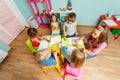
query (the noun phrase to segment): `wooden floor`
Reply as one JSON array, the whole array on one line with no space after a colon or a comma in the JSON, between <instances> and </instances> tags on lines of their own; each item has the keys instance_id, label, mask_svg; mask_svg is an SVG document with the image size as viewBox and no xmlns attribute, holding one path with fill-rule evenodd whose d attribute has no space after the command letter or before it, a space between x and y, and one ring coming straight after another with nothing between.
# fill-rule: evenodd
<instances>
[{"instance_id":1,"label":"wooden floor","mask_svg":"<svg viewBox=\"0 0 120 80\"><path fill-rule=\"evenodd\" d=\"M62 80L62 78L59 74L55 69L49 69L48 72L48 76L46 76L43 72L40 64L36 62L36 61L28 48L25 43L28 38L26 32L28 28L25 28L25 29L11 44L12 49L10 50L9 54L5 60L0 64L0 80ZM83 80L120 80L120 39L116 40L114 40L113 36L109 31L109 43L108 47L101 52L96 58L86 60L86 61L83 67ZM78 27L79 35L81 35L88 32L92 30L92 28L90 27L80 27L80 26ZM41 34L45 35L50 34L50 30L48 29L39 29L39 34ZM66 80L71 80L68 76Z\"/></svg>"}]
</instances>

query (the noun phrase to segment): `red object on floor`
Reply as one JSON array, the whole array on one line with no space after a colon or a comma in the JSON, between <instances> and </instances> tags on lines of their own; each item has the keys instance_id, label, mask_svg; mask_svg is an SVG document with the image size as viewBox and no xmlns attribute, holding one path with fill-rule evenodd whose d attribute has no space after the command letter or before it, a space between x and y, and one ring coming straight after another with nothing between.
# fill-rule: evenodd
<instances>
[{"instance_id":1,"label":"red object on floor","mask_svg":"<svg viewBox=\"0 0 120 80\"><path fill-rule=\"evenodd\" d=\"M101 22L102 21L108 29L115 28L120 28L120 21L118 21L115 19L115 15L114 15L109 19L104 15L101 15L99 20L96 26L98 26ZM113 20L117 25L118 26L110 26L106 24L103 20ZM116 40L120 37L120 33L119 35L115 36L114 37L115 41Z\"/></svg>"}]
</instances>

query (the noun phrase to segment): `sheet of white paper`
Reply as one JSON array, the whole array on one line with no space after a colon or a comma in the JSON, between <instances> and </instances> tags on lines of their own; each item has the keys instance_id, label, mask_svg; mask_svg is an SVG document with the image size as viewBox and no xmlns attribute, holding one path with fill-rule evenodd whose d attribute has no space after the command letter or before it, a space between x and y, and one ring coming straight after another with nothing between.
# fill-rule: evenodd
<instances>
[{"instance_id":1,"label":"sheet of white paper","mask_svg":"<svg viewBox=\"0 0 120 80\"><path fill-rule=\"evenodd\" d=\"M116 14L115 19L118 21L120 21L120 16L117 16Z\"/></svg>"},{"instance_id":2,"label":"sheet of white paper","mask_svg":"<svg viewBox=\"0 0 120 80\"><path fill-rule=\"evenodd\" d=\"M61 36L56 36L53 38L51 38L51 44L55 44L61 42L62 40L61 41Z\"/></svg>"},{"instance_id":3,"label":"sheet of white paper","mask_svg":"<svg viewBox=\"0 0 120 80\"><path fill-rule=\"evenodd\" d=\"M119 26L112 20L102 20L109 26Z\"/></svg>"},{"instance_id":4,"label":"sheet of white paper","mask_svg":"<svg viewBox=\"0 0 120 80\"><path fill-rule=\"evenodd\" d=\"M70 39L69 37L70 44L75 44L75 40L80 38L78 37L71 37Z\"/></svg>"},{"instance_id":5,"label":"sheet of white paper","mask_svg":"<svg viewBox=\"0 0 120 80\"><path fill-rule=\"evenodd\" d=\"M67 46L67 50L65 49L66 54L71 55L72 51L77 48L74 46Z\"/></svg>"},{"instance_id":6,"label":"sheet of white paper","mask_svg":"<svg viewBox=\"0 0 120 80\"><path fill-rule=\"evenodd\" d=\"M39 50L43 49L48 48L48 41L44 40L42 41L41 41L39 46L38 49Z\"/></svg>"}]
</instances>

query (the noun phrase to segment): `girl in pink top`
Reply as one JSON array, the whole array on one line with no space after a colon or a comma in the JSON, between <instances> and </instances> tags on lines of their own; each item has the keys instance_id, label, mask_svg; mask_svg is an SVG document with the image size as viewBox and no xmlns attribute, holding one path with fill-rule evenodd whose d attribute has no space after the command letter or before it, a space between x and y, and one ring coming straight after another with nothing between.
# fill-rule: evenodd
<instances>
[{"instance_id":1,"label":"girl in pink top","mask_svg":"<svg viewBox=\"0 0 120 80\"><path fill-rule=\"evenodd\" d=\"M77 78L75 79L81 80L81 76L82 78L81 74L82 76L81 68L83 64L85 61L85 53L84 52L79 50L80 49L74 49L72 52L71 56L70 57L70 62L68 61L70 63L66 63L66 66L64 71L63 80L64 80L66 75L73 77L71 78Z\"/></svg>"},{"instance_id":2,"label":"girl in pink top","mask_svg":"<svg viewBox=\"0 0 120 80\"><path fill-rule=\"evenodd\" d=\"M83 39L87 39L87 40L84 51L85 51L86 54L87 52L87 58L89 58L93 56L96 56L99 52L100 54L100 50L101 51L107 46L108 42L108 33L107 35L108 31L107 28L103 25L101 25L97 27L90 33L86 34L80 38ZM81 48L79 45L78 47L81 49Z\"/></svg>"}]
</instances>

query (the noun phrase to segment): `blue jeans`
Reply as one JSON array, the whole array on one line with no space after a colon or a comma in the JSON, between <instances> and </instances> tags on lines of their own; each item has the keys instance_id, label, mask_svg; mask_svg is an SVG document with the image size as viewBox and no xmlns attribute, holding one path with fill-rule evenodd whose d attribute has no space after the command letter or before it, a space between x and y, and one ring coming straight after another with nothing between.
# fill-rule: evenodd
<instances>
[{"instance_id":1,"label":"blue jeans","mask_svg":"<svg viewBox=\"0 0 120 80\"><path fill-rule=\"evenodd\" d=\"M68 35L65 37L76 37L76 34L72 34L74 35Z\"/></svg>"},{"instance_id":2,"label":"blue jeans","mask_svg":"<svg viewBox=\"0 0 120 80\"><path fill-rule=\"evenodd\" d=\"M98 55L93 55L87 54L86 60L87 59L88 59L96 57Z\"/></svg>"}]
</instances>

